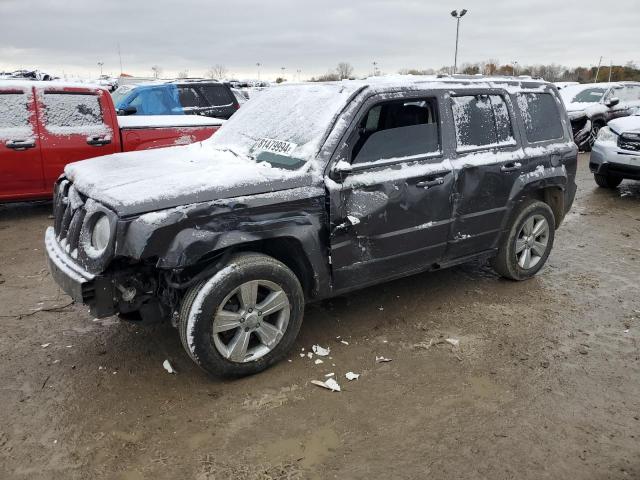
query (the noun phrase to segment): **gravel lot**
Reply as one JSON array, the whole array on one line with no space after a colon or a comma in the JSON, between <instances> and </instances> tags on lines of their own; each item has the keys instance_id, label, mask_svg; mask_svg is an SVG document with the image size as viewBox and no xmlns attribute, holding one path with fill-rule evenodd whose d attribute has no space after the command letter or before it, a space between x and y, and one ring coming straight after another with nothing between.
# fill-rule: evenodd
<instances>
[{"instance_id":1,"label":"gravel lot","mask_svg":"<svg viewBox=\"0 0 640 480\"><path fill-rule=\"evenodd\" d=\"M170 326L138 327L112 318L94 321L82 306L71 305L48 275L43 254L43 233L50 220L50 205L0 205L0 479L174 478L221 479L323 478L610 479L640 479L640 183L626 181L615 191L598 190L587 168L588 156L581 155L577 201L556 237L556 244L548 265L538 277L522 284L501 280L486 266L474 264L388 283L308 307L297 349L288 360L260 375L232 382L207 378L184 354L176 331ZM336 394L310 384L333 371L343 390ZM299 354L318 344L332 349L321 365ZM168 358L178 373L170 376L161 365ZM359 380L346 381L346 371L361 373ZM447 337L461 340L457 348L444 341ZM375 363L376 355L393 359L387 363Z\"/></svg>"}]
</instances>

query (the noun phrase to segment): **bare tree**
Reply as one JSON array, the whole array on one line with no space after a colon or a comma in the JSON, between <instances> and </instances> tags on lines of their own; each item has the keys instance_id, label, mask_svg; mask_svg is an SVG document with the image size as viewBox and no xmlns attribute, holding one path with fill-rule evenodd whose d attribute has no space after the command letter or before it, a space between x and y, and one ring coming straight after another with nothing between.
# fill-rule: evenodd
<instances>
[{"instance_id":1,"label":"bare tree","mask_svg":"<svg viewBox=\"0 0 640 480\"><path fill-rule=\"evenodd\" d=\"M345 62L340 62L337 66L336 68L336 72L339 79L348 79L352 77L354 69L352 65L349 63Z\"/></svg>"},{"instance_id":2,"label":"bare tree","mask_svg":"<svg viewBox=\"0 0 640 480\"><path fill-rule=\"evenodd\" d=\"M155 65L151 67L151 69L153 73L153 77L156 79L160 78L160 75L161 77L163 71L162 67L158 66L159 65Z\"/></svg>"},{"instance_id":3,"label":"bare tree","mask_svg":"<svg viewBox=\"0 0 640 480\"><path fill-rule=\"evenodd\" d=\"M189 73L188 69L187 69L180 71L178 74L178 78L183 79L188 78L189 74Z\"/></svg>"},{"instance_id":4,"label":"bare tree","mask_svg":"<svg viewBox=\"0 0 640 480\"><path fill-rule=\"evenodd\" d=\"M220 64L216 64L207 71L207 76L208 78L221 80L225 78L226 78L227 74L228 74L228 70L225 66Z\"/></svg>"}]
</instances>

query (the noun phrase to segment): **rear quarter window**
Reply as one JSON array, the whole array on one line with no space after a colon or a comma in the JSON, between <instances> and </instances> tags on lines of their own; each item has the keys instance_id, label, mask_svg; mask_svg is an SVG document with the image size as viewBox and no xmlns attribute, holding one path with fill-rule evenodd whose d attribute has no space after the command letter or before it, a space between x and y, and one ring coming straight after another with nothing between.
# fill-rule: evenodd
<instances>
[{"instance_id":1,"label":"rear quarter window","mask_svg":"<svg viewBox=\"0 0 640 480\"><path fill-rule=\"evenodd\" d=\"M559 109L555 99L550 93L517 93L517 102L525 128L527 140L531 143L560 139L564 137L564 132L562 126Z\"/></svg>"},{"instance_id":2,"label":"rear quarter window","mask_svg":"<svg viewBox=\"0 0 640 480\"><path fill-rule=\"evenodd\" d=\"M0 92L0 140L22 140L32 138L34 134L30 119L29 103L32 97L24 93Z\"/></svg>"},{"instance_id":3,"label":"rear quarter window","mask_svg":"<svg viewBox=\"0 0 640 480\"><path fill-rule=\"evenodd\" d=\"M47 131L53 134L63 135L78 134L108 134L108 128L103 121L103 115L98 95L60 92L45 92L42 97L42 121Z\"/></svg>"},{"instance_id":4,"label":"rear quarter window","mask_svg":"<svg viewBox=\"0 0 640 480\"><path fill-rule=\"evenodd\" d=\"M452 97L452 109L454 118L457 146L457 150L461 152L484 148L507 146L515 144L509 111L504 98L500 95L483 95L466 95Z\"/></svg>"},{"instance_id":5,"label":"rear quarter window","mask_svg":"<svg viewBox=\"0 0 640 480\"><path fill-rule=\"evenodd\" d=\"M231 106L234 100L231 96L230 91L222 85L218 86L214 85L207 85L205 86L200 86L200 90L207 101L209 106L220 107Z\"/></svg>"}]
</instances>

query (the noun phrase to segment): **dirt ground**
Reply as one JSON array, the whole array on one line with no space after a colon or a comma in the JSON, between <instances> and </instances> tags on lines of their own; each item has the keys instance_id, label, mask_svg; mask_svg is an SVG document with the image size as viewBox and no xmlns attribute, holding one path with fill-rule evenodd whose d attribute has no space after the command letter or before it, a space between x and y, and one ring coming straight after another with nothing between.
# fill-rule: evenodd
<instances>
[{"instance_id":1,"label":"dirt ground","mask_svg":"<svg viewBox=\"0 0 640 480\"><path fill-rule=\"evenodd\" d=\"M163 478L230 479L372 479L376 478L485 479L639 479L640 467L640 182L625 182L615 191L598 190L587 168L588 156L580 155L578 199L560 230L548 265L537 278L518 284L500 279L486 266L475 264L399 280L308 307L297 347L288 360L257 376L234 381L211 380L193 364L182 349L177 332L170 326L140 327L113 319L93 320L83 307L70 304L47 273L43 252L43 233L50 221L50 205L0 206L0 479L156 479ZM335 394L309 383L334 371L343 391ZM317 344L332 349L321 365L299 354ZM171 376L161 366L167 358L178 372ZM346 381L346 371L361 373L359 380ZM443 341L448 337L461 340L457 348ZM392 362L375 363L375 356L387 356Z\"/></svg>"}]
</instances>

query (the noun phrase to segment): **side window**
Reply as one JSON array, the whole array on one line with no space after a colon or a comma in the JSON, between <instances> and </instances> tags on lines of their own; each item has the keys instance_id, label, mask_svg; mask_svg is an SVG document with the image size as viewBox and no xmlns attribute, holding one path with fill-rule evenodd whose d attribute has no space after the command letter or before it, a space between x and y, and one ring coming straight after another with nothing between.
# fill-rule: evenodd
<instances>
[{"instance_id":1,"label":"side window","mask_svg":"<svg viewBox=\"0 0 640 480\"><path fill-rule=\"evenodd\" d=\"M552 95L547 93L518 93L517 100L525 127L526 137L530 143L562 138L564 135L557 103Z\"/></svg>"},{"instance_id":2,"label":"side window","mask_svg":"<svg viewBox=\"0 0 640 480\"><path fill-rule=\"evenodd\" d=\"M30 114L28 106L29 104L29 97L23 93L11 93L0 92L0 140L13 140L26 139L33 136L33 129L29 120Z\"/></svg>"},{"instance_id":3,"label":"side window","mask_svg":"<svg viewBox=\"0 0 640 480\"><path fill-rule=\"evenodd\" d=\"M358 137L353 146L351 156L353 164L393 159L403 160L422 155L436 153L440 151L437 103L434 98L407 101L403 100L386 102L372 107L362 119L358 126Z\"/></svg>"},{"instance_id":4,"label":"side window","mask_svg":"<svg viewBox=\"0 0 640 480\"><path fill-rule=\"evenodd\" d=\"M223 86L208 85L204 86L204 85L199 87L199 89L207 101L205 106L214 106L219 107L226 106L230 106L233 104L233 100L230 96L230 92Z\"/></svg>"},{"instance_id":5,"label":"side window","mask_svg":"<svg viewBox=\"0 0 640 480\"><path fill-rule=\"evenodd\" d=\"M95 127L100 127L104 126L102 112L98 96L93 94L81 94L61 92L46 92L43 96L43 120L46 129L52 133L66 134L79 133L84 133L91 130Z\"/></svg>"},{"instance_id":6,"label":"side window","mask_svg":"<svg viewBox=\"0 0 640 480\"><path fill-rule=\"evenodd\" d=\"M612 99L613 98L617 98L621 101L625 101L625 92L623 87L616 87L611 89L609 93L607 94L606 101L608 101Z\"/></svg>"},{"instance_id":7,"label":"side window","mask_svg":"<svg viewBox=\"0 0 640 480\"><path fill-rule=\"evenodd\" d=\"M462 151L474 150L479 148L511 145L515 144L512 126L507 105L503 97L499 95L468 95L452 97L452 108L456 132L457 150Z\"/></svg>"},{"instance_id":8,"label":"side window","mask_svg":"<svg viewBox=\"0 0 640 480\"><path fill-rule=\"evenodd\" d=\"M206 107L207 103L203 96L192 86L178 86L179 94L179 99L182 106L185 110L190 110L198 108Z\"/></svg>"}]
</instances>

